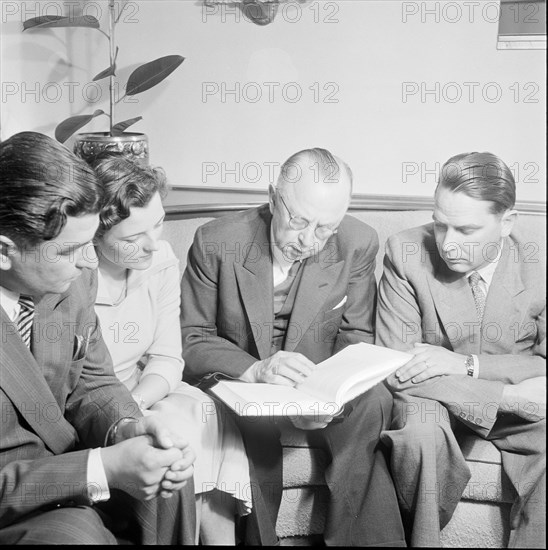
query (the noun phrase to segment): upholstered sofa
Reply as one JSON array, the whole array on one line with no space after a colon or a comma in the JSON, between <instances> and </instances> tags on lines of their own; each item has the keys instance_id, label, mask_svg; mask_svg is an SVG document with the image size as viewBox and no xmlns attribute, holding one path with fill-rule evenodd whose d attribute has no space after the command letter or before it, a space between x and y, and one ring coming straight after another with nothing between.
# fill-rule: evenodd
<instances>
[{"instance_id":1,"label":"upholstered sofa","mask_svg":"<svg viewBox=\"0 0 548 550\"><path fill-rule=\"evenodd\" d=\"M506 547L509 533L508 520L513 489L501 470L500 453L492 444L474 436L466 436L460 443L472 473L472 477L451 521L442 532L444 547ZM306 433L288 427L283 434L284 456L284 493L277 526L277 530L283 545L309 545L321 541L328 495L323 473L327 460L322 450L308 445ZM353 198L350 214L364 221L377 230L381 242L376 269L377 281L381 276L384 244L388 236L403 229L427 223L431 220L432 202L426 199L367 197ZM255 205L251 203L206 205L165 206L168 214L163 237L170 242L180 261L181 270L185 269L187 252L197 227L214 217ZM537 203L520 204L519 229L538 245L538 254L545 257L545 206Z\"/></svg>"}]
</instances>

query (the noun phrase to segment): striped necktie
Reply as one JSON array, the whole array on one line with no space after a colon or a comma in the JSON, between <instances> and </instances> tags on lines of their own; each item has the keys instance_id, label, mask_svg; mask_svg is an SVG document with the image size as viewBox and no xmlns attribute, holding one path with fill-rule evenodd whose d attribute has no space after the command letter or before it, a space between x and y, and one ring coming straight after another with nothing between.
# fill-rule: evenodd
<instances>
[{"instance_id":1,"label":"striped necktie","mask_svg":"<svg viewBox=\"0 0 548 550\"><path fill-rule=\"evenodd\" d=\"M22 339L26 346L30 349L30 342L31 332L34 315L34 303L31 297L21 295L18 302L20 306L20 310L16 320L17 327Z\"/></svg>"},{"instance_id":2,"label":"striped necktie","mask_svg":"<svg viewBox=\"0 0 548 550\"><path fill-rule=\"evenodd\" d=\"M469 277L469 283L471 288L475 303L478 317L480 322L482 321L484 313L486 298L485 294L479 284L482 279L481 275L475 270Z\"/></svg>"}]
</instances>

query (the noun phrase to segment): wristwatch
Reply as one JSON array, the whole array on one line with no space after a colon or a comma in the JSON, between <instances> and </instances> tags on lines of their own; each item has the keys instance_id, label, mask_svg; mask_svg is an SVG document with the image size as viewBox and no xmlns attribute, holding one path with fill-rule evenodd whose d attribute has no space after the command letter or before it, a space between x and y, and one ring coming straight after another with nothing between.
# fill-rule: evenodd
<instances>
[{"instance_id":1,"label":"wristwatch","mask_svg":"<svg viewBox=\"0 0 548 550\"><path fill-rule=\"evenodd\" d=\"M465 366L467 370L467 375L473 377L474 375L475 366L473 356L470 354L466 356L465 361Z\"/></svg>"},{"instance_id":2,"label":"wristwatch","mask_svg":"<svg viewBox=\"0 0 548 550\"><path fill-rule=\"evenodd\" d=\"M138 419L131 417L123 417L111 425L106 434L104 443L104 447L113 445L117 443L117 436L119 428L123 424L130 423L134 423L138 422Z\"/></svg>"}]
</instances>

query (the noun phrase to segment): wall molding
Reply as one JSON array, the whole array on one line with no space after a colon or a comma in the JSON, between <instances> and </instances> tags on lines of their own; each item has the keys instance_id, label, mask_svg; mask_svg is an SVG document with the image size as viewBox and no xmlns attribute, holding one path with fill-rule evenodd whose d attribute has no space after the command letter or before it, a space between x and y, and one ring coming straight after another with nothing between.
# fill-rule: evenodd
<instances>
[{"instance_id":1,"label":"wall molding","mask_svg":"<svg viewBox=\"0 0 548 550\"><path fill-rule=\"evenodd\" d=\"M269 193L265 190L238 188L189 186L171 189L165 207L168 219L180 219L204 216L211 217L218 217L228 213L257 206L266 202ZM349 211L385 210L390 211L417 210L433 210L433 197L372 194L353 194L350 205ZM519 212L530 215L546 215L546 203L541 201L517 201L516 207Z\"/></svg>"}]
</instances>

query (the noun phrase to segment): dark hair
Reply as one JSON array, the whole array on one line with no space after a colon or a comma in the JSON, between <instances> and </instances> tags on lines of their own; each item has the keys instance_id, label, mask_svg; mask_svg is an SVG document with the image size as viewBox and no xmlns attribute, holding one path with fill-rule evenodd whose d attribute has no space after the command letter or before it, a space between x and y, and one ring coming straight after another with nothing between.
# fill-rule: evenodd
<instances>
[{"instance_id":1,"label":"dark hair","mask_svg":"<svg viewBox=\"0 0 548 550\"><path fill-rule=\"evenodd\" d=\"M167 181L163 168L146 166L124 155L109 152L98 156L90 163L101 185L103 200L100 215L100 224L96 236L101 236L114 226L130 216L130 207L145 207L157 191L163 199L167 190Z\"/></svg>"},{"instance_id":2,"label":"dark hair","mask_svg":"<svg viewBox=\"0 0 548 550\"><path fill-rule=\"evenodd\" d=\"M30 247L57 237L65 225L68 217L99 213L100 197L97 179L88 165L57 141L45 135L34 132L21 132L0 143L0 232L14 241L17 246Z\"/></svg>"},{"instance_id":3,"label":"dark hair","mask_svg":"<svg viewBox=\"0 0 548 550\"><path fill-rule=\"evenodd\" d=\"M300 151L294 154L285 161L281 168L277 186L281 190L288 183L294 182L298 179L303 168L313 170L315 178L324 183L337 183L340 179L341 168L344 171L350 182L351 189L352 188L353 176L351 169L346 163L326 149L320 148L313 148ZM296 168L297 176L292 176L291 171ZM308 165L304 164L308 160Z\"/></svg>"},{"instance_id":4,"label":"dark hair","mask_svg":"<svg viewBox=\"0 0 548 550\"><path fill-rule=\"evenodd\" d=\"M515 181L512 173L506 164L497 156L488 152L474 152L460 154L452 157L443 165L436 190L444 188L455 193L461 192L474 199L490 202L492 214L501 214L515 205L516 195Z\"/></svg>"}]
</instances>

